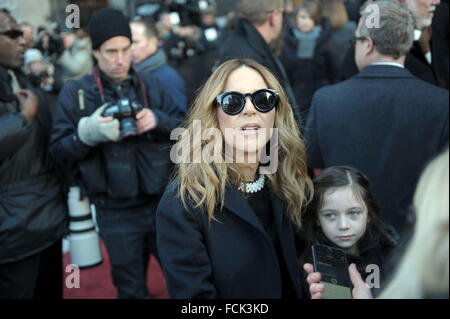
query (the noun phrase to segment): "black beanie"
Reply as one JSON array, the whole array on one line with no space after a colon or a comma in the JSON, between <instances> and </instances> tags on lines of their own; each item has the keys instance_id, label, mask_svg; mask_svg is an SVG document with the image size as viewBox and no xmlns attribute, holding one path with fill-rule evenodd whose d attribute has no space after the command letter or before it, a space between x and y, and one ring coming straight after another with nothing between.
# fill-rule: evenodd
<instances>
[{"instance_id":1,"label":"black beanie","mask_svg":"<svg viewBox=\"0 0 450 319\"><path fill-rule=\"evenodd\" d=\"M92 43L92 49L98 49L103 43L111 38L118 36L123 36L127 37L132 41L131 31L127 20L121 11L115 9L109 8L105 8L95 12L92 16L89 22L89 33Z\"/></svg>"}]
</instances>

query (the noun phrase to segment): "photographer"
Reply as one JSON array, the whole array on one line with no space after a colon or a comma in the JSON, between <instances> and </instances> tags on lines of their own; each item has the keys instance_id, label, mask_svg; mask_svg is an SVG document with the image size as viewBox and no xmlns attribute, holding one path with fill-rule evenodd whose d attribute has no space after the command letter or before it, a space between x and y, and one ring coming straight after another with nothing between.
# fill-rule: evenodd
<instances>
[{"instance_id":1,"label":"photographer","mask_svg":"<svg viewBox=\"0 0 450 319\"><path fill-rule=\"evenodd\" d=\"M54 82L53 77L49 73L43 57L41 53L38 49L28 49L25 53L25 58L24 63L25 71L30 82L34 87L39 87L47 91L52 91Z\"/></svg>"},{"instance_id":2,"label":"photographer","mask_svg":"<svg viewBox=\"0 0 450 319\"><path fill-rule=\"evenodd\" d=\"M35 48L41 51L45 58L53 63L54 63L63 52L64 50L64 46L63 42L61 38L53 34L49 33L45 27L41 26L38 29L38 38L37 42L34 47Z\"/></svg>"},{"instance_id":3,"label":"photographer","mask_svg":"<svg viewBox=\"0 0 450 319\"><path fill-rule=\"evenodd\" d=\"M140 74L130 67L132 36L128 22L120 11L106 7L94 13L89 22L89 32L92 43L93 53L97 63L92 72L79 80L67 83L59 95L51 140L50 151L56 161L74 174L68 182L78 181L96 207L97 221L110 258L113 282L117 289L119 298L149 298L145 276L151 252L157 256L155 237L155 211L169 174L170 162L170 132L183 121L183 116L166 89L150 72Z\"/></svg>"}]
</instances>

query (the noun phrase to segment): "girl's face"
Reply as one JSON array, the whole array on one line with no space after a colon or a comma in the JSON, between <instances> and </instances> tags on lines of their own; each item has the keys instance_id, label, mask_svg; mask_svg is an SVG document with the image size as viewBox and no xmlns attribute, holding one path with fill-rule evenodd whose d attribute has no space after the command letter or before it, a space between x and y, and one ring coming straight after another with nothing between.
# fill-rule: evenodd
<instances>
[{"instance_id":1,"label":"girl's face","mask_svg":"<svg viewBox=\"0 0 450 319\"><path fill-rule=\"evenodd\" d=\"M300 10L297 15L297 26L300 31L305 34L310 32L315 26L315 25L314 21L306 11Z\"/></svg>"},{"instance_id":2,"label":"girl's face","mask_svg":"<svg viewBox=\"0 0 450 319\"><path fill-rule=\"evenodd\" d=\"M368 219L368 213L366 205L355 196L354 190L350 187L347 186L330 189L324 195L322 207L318 210L318 220L323 232L328 239L348 253L353 254L358 254L357 242L363 237L366 230Z\"/></svg>"},{"instance_id":3,"label":"girl's face","mask_svg":"<svg viewBox=\"0 0 450 319\"><path fill-rule=\"evenodd\" d=\"M272 132L270 128L274 128L276 107L266 113L259 112L254 106L249 97L247 97L243 110L239 113L235 115L229 115L224 112L221 107L217 107L217 114L220 130L221 130L226 144L234 150L234 156L243 155L242 159L247 160L250 154L254 155L255 160L270 139ZM240 67L229 74L224 92L235 91L242 93L252 93L256 91L267 87L263 77L255 70L249 67Z\"/></svg>"}]
</instances>

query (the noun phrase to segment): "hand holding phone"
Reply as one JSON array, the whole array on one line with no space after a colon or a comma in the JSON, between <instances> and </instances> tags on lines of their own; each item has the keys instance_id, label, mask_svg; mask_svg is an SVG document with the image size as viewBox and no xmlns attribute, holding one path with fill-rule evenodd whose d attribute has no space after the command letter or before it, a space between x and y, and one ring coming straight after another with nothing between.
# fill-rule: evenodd
<instances>
[{"instance_id":1,"label":"hand holding phone","mask_svg":"<svg viewBox=\"0 0 450 319\"><path fill-rule=\"evenodd\" d=\"M325 289L322 294L322 299L351 299L352 297L351 291L352 286L348 271L348 265L346 255L344 251L340 249L323 245L314 245L312 248L313 259L314 263L314 272L321 272L321 279L320 283L324 285Z\"/></svg>"}]
</instances>

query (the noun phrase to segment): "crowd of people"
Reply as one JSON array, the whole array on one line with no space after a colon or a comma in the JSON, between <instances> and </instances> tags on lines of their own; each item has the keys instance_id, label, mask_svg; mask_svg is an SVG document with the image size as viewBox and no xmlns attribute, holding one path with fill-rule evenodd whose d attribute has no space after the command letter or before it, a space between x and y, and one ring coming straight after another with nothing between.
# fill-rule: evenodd
<instances>
[{"instance_id":1,"label":"crowd of people","mask_svg":"<svg viewBox=\"0 0 450 319\"><path fill-rule=\"evenodd\" d=\"M325 288L312 265L312 246L325 245L342 250L349 262L354 298L448 298L448 143L449 139L448 46L448 0L238 0L223 24L217 17L216 1L159 1L157 6L141 7L133 18L114 8L103 8L93 13L85 29L73 29L61 24L53 33L40 26L33 42L35 27L26 22L18 23L8 10L0 8L0 277L0 299L63 297L61 239L68 234L67 190L76 185L95 207L95 218L111 264L111 276L119 298L151 298L147 288L146 273L150 255L154 255L162 267L170 298L321 298ZM381 287L370 290L365 283L367 265L380 267ZM440 274L438 282L426 266Z\"/></svg>"}]
</instances>

